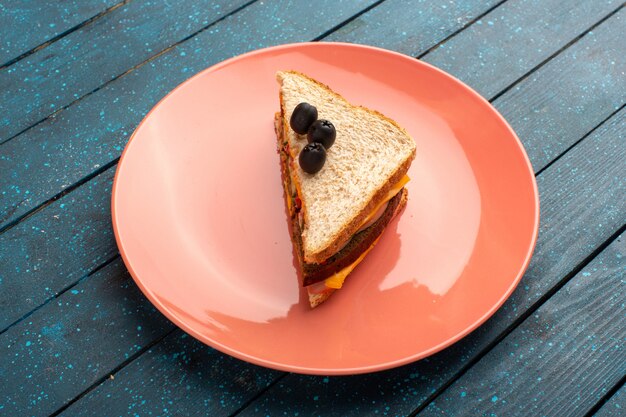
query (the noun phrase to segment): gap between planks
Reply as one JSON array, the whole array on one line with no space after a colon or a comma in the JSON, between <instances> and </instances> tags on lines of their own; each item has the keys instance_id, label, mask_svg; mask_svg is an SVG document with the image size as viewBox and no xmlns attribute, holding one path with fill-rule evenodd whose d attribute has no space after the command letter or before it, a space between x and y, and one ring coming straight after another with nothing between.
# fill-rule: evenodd
<instances>
[{"instance_id":1,"label":"gap between planks","mask_svg":"<svg viewBox=\"0 0 626 417\"><path fill-rule=\"evenodd\" d=\"M564 156L571 150L592 134L604 124L626 107L626 104L623 104L611 113L597 125L568 147L556 156L536 173L535 176L538 176Z\"/></svg>"},{"instance_id":2,"label":"gap between planks","mask_svg":"<svg viewBox=\"0 0 626 417\"><path fill-rule=\"evenodd\" d=\"M478 15L473 19L469 21L464 25L440 41L415 57L418 59L420 59L432 52L470 26L474 24L503 4L509 0L503 0L491 7L482 13ZM492 100L496 98L495 96Z\"/></svg>"},{"instance_id":3,"label":"gap between planks","mask_svg":"<svg viewBox=\"0 0 626 417\"><path fill-rule=\"evenodd\" d=\"M75 183L67 187L63 190L25 213L7 224L0 229L0 235L6 232L48 206L81 186L102 173L116 165L119 161L121 157L118 157L97 169L84 177Z\"/></svg>"},{"instance_id":4,"label":"gap between planks","mask_svg":"<svg viewBox=\"0 0 626 417\"><path fill-rule=\"evenodd\" d=\"M167 337L179 329L174 326L174 328L170 330L163 335L152 341L132 355L96 381L86 389L49 415L50 417L54 417L59 415L73 404L81 399L108 379L115 374L146 352L158 344Z\"/></svg>"},{"instance_id":5,"label":"gap between planks","mask_svg":"<svg viewBox=\"0 0 626 417\"><path fill-rule=\"evenodd\" d=\"M533 304L490 343L464 366L459 371L443 384L415 409L410 413L408 417L415 417L446 390L459 379L494 348L528 318L534 314L540 307L563 287L577 274L589 264L597 256L626 231L626 224L623 224L618 230L580 262L568 273Z\"/></svg>"},{"instance_id":6,"label":"gap between planks","mask_svg":"<svg viewBox=\"0 0 626 417\"><path fill-rule=\"evenodd\" d=\"M5 327L4 329L0 330L0 335L1 335L33 314L37 311L44 307L61 296L68 291L75 287L80 283L85 280L116 260L120 256L118 252L117 254L106 260L102 263L98 265L93 269L85 274L77 280L71 283L49 298L39 305L34 308L33 309Z\"/></svg>"},{"instance_id":7,"label":"gap between planks","mask_svg":"<svg viewBox=\"0 0 626 417\"><path fill-rule=\"evenodd\" d=\"M496 100L497 99L531 76L532 74L545 65L554 58L579 41L607 20L619 12L624 6L624 2L621 5L592 25L555 52L520 77L515 81L492 97L490 101Z\"/></svg>"},{"instance_id":8,"label":"gap between planks","mask_svg":"<svg viewBox=\"0 0 626 417\"><path fill-rule=\"evenodd\" d=\"M118 164L121 157L117 157L52 197L17 218L0 229L1 235L37 213L43 210L48 206L88 182L92 179ZM521 79L526 78L556 56L575 44L596 27L619 11L624 6L622 5L604 17L556 52L526 73L526 74L493 96L489 101L492 102L519 83ZM66 106L54 113L55 114L72 105L83 98L94 93L116 79L119 78L170 50L179 44L212 26L231 15L254 3L259 0L253 0L206 26L202 29L160 52L142 63L134 67ZM12 323L0 331L0 335L5 332L59 296L116 259L118 254L99 265L79 279L64 288L59 292ZM578 140L566 149L535 174L537 176L579 144L626 106L622 105L585 134ZM418 59L434 49L444 42L468 27L505 2L504 0L478 16L448 37L418 56ZM385 1L381 0L366 8L339 24L316 39L327 36Z\"/></svg>"},{"instance_id":9,"label":"gap between planks","mask_svg":"<svg viewBox=\"0 0 626 417\"><path fill-rule=\"evenodd\" d=\"M485 356L520 325L582 270L598 255L626 231L626 224L623 224L620 228L581 261L540 298L534 303L517 319L513 322L489 344L455 374L443 384L430 396L417 407L409 416L415 416L425 408ZM244 411L245 409L288 375L288 373L283 373L277 377L269 384L248 400L229 417L233 417ZM179 328L175 328L164 336L153 341L140 351L113 369L107 375L116 373L139 358L145 352L156 345L167 336ZM104 376L88 387L73 399L54 412L51 416L57 416L71 405L79 400L98 387L109 376ZM590 134L607 121L606 120L592 129ZM579 144L589 135L589 133L575 143ZM611 392L618 390L621 383L614 387ZM106 263L116 260L120 255L117 255ZM599 402L605 401L611 396L607 393L607 397ZM100 269L106 265L101 265L95 269ZM56 296L46 302L46 304L53 300ZM72 284L68 289L77 284ZM95 271L87 275L92 275Z\"/></svg>"},{"instance_id":10,"label":"gap between planks","mask_svg":"<svg viewBox=\"0 0 626 417\"><path fill-rule=\"evenodd\" d=\"M36 126L53 117L86 97L91 95L104 88L109 84L150 62L189 39L204 31L230 16L237 13L259 0L253 0L243 5L176 43L152 56L145 61L131 68L77 99L59 109L53 113L0 143L0 146L17 137ZM119 157L96 170L52 197L0 228L0 234L11 229L48 205L62 197L118 163ZM538 70L555 57L579 41L599 25L620 11L625 5L623 4L585 30L571 41L530 70L517 80L501 90L487 101L493 102L515 86ZM467 28L508 0L503 0L475 18L434 46L415 58L420 59L443 43ZM381 0L341 23L314 40L320 40L362 15L385 1ZM616 111L597 125L573 145L568 148L541 170L537 175L581 141L616 113Z\"/></svg>"},{"instance_id":11,"label":"gap between planks","mask_svg":"<svg viewBox=\"0 0 626 417\"><path fill-rule=\"evenodd\" d=\"M270 383L256 394L243 403L240 407L227 417L234 417L239 414L250 405L262 396L269 390L287 376L290 373L284 372L276 378Z\"/></svg>"},{"instance_id":12,"label":"gap between planks","mask_svg":"<svg viewBox=\"0 0 626 417\"><path fill-rule=\"evenodd\" d=\"M490 344L459 372L411 413L411 417L421 411L461 376L522 322L527 318L548 299L564 286L568 281L621 234L626 228L624 224L620 229L583 260L554 287L527 310L527 312L510 325L499 337ZM3 142L10 140L74 104L83 98L94 93L113 81L127 74L149 62L185 41L204 31L220 21L257 1L252 0L239 8L156 54L140 64L133 67L122 74L76 100ZM10 229L56 200L71 192L101 173L114 166L119 162L119 157L112 161L33 209L0 230L0 234ZM504 94L556 56L577 42L596 27L619 11L624 6L622 5L590 27L553 54L533 68L517 80L496 94L488 101L493 101ZM92 22L107 13L131 1L124 1L91 18L47 42L20 56L16 61L35 52L56 41L62 37ZM19 322L105 266L117 259L119 255L115 255L75 282L3 330L0 334ZM580 143L615 114L625 106L613 112L609 116L554 159L545 167L538 171L537 176L547 168ZM474 23L485 15L505 2L504 0L480 15L416 58L420 58ZM357 18L364 13L381 4L385 0L381 0L372 5L326 32L314 40L320 40ZM160 342L165 336L157 339L116 367L111 373L116 373L139 357L146 351ZM69 402L52 414L55 417L103 382L108 376L97 381ZM276 379L231 415L237 415L257 398L287 375L283 374ZM595 411L615 393L624 383L624 377L605 397L596 404ZM1 70L9 65L0 66ZM165 335L173 333L173 329Z\"/></svg>"},{"instance_id":13,"label":"gap between planks","mask_svg":"<svg viewBox=\"0 0 626 417\"><path fill-rule=\"evenodd\" d=\"M379 0L355 14L349 18L343 21L326 31L320 35L313 39L313 41L320 41L334 32L345 26L359 17L373 9L383 3L386 0Z\"/></svg>"},{"instance_id":14,"label":"gap between planks","mask_svg":"<svg viewBox=\"0 0 626 417\"><path fill-rule=\"evenodd\" d=\"M133 0L124 0L89 18L78 24L55 36L31 49L11 59L5 63L0 65L0 72L21 60L41 50L58 41L68 35L86 26L103 17L109 13L127 4Z\"/></svg>"},{"instance_id":15,"label":"gap between planks","mask_svg":"<svg viewBox=\"0 0 626 417\"><path fill-rule=\"evenodd\" d=\"M626 383L626 375L624 375L617 384L607 391L603 397L582 417L593 417L607 402L611 400L611 399Z\"/></svg>"},{"instance_id":16,"label":"gap between planks","mask_svg":"<svg viewBox=\"0 0 626 417\"><path fill-rule=\"evenodd\" d=\"M188 35L176 42L158 52L139 64L135 65L118 75L112 78L91 91L86 93L80 97L61 107L52 113L4 140L0 142L1 146L23 134L29 130L54 117L64 110L74 105L83 99L97 92L113 82L125 76L139 68L147 64L181 44L214 26L229 17L258 1L259 0L250 0L241 6L224 15L198 30ZM0 229L1 234L5 229ZM128 2L132 0L124 0Z\"/></svg>"}]
</instances>

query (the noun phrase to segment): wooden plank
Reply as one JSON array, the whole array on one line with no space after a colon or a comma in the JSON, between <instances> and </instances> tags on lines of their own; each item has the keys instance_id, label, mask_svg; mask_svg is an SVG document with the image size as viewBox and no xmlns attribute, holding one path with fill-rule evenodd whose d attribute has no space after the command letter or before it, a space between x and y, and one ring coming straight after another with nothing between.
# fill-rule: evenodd
<instances>
[{"instance_id":1,"label":"wooden plank","mask_svg":"<svg viewBox=\"0 0 626 417\"><path fill-rule=\"evenodd\" d=\"M14 220L118 156L130 133L140 119L160 97L191 74L206 66L229 56L234 49L246 50L253 48L250 40L231 36L229 31L255 20L255 15L245 15L249 8L254 13L256 3L144 66L115 81L38 126L0 147L0 170L10 174L0 178L0 189L5 190L0 196L0 228ZM537 171L546 164L540 146L546 148L546 154L553 157L565 149L584 132L589 131L613 111L613 103L624 96L624 83L615 83L615 69L611 66L602 65L608 56L615 63L623 62L625 54L618 55L623 48L618 30L612 30L614 21L621 24L621 14L606 21L594 36L587 36L566 51L568 58L559 60L559 66L546 66L498 100L496 105L511 121L518 130L523 141L528 144ZM578 84L592 86L597 95L583 94L572 98L572 91L564 89L559 73L566 67L571 75L579 77ZM254 32L249 36L268 43L313 38L315 31L303 32L301 37L291 33L276 35ZM524 95L525 88L536 83L555 95L546 98L550 106L537 108L534 102L535 97ZM524 119L533 121L532 126L543 124L542 129L530 130L524 125ZM555 142L540 143L542 136L547 130L550 135L547 139ZM83 140L79 150L72 146L72 141ZM509 58L504 54L499 61L490 62L495 66ZM559 121L566 117L571 124L564 125ZM563 104L566 98L572 101L573 105ZM101 116L102 107L107 108L107 112ZM67 155L78 155L69 161ZM22 162L27 159L32 162L26 165ZM559 102L559 94L566 95ZM528 56L535 52L530 47ZM578 59L585 54L589 59ZM575 117L571 112L581 112Z\"/></svg>"},{"instance_id":2,"label":"wooden plank","mask_svg":"<svg viewBox=\"0 0 626 417\"><path fill-rule=\"evenodd\" d=\"M200 12L208 9L207 5L187 1L175 3L176 13L172 13L167 2L157 5L141 2L133 2L106 16L92 28L77 31L56 44L40 51L12 68L10 72L0 75L0 102L7 103L5 114L0 125L0 142L8 138L70 102L141 62L161 49L208 24L210 19L199 17ZM423 28L429 36L420 38L421 44L429 46L456 30L478 13L492 6L497 1L493 0L487 4L478 1L464 2L461 6L447 7L432 7L424 14L422 9L411 9L428 24ZM241 5L227 3L229 8L214 4L212 11L226 12ZM189 16L189 22L170 21L180 16ZM405 14L403 23L407 25L411 23L410 16ZM400 2L390 7L397 13L400 9ZM31 76L33 72L39 72L43 69L44 73L36 77ZM133 26L125 26L119 22L133 22ZM128 48L139 44L142 48ZM411 39L403 36L405 42ZM107 47L98 48L101 43ZM121 32L114 29L123 27ZM401 41L396 35L395 42ZM120 50L128 51L119 55ZM54 88L64 85L62 89Z\"/></svg>"},{"instance_id":3,"label":"wooden plank","mask_svg":"<svg viewBox=\"0 0 626 417\"><path fill-rule=\"evenodd\" d=\"M626 111L622 111L594 134L539 177L542 195L557 196L544 203L544 223L535 260L524 280L525 285L498 315L501 321L513 320L548 290L548 283L536 284L528 282L530 277L549 280L554 284L578 259L582 259L608 236L612 227L618 227L626 214L626 209L619 197L625 190L617 175L623 171L626 152L619 136L626 126ZM315 410L323 415L341 415L355 408L363 413L376 410L366 403L372 399L382 406L399 406L389 402L399 394L406 401L407 413L415 404L416 398L427 396L434 388L428 385L443 381L443 377L452 375L471 355L495 338L507 323L501 323L495 328L490 324L481 328L479 340L473 334L469 339L469 346L462 346L466 341L435 357L397 370L365 376L329 379L300 376L290 376L272 390L283 389L273 409L254 404L260 414L267 412L271 414L284 407L291 407L305 415L312 403L320 406ZM89 408L94 404L108 404L109 399L134 394L146 396L153 388L150 384L130 393L125 393L128 387L140 385L146 369L156 374L163 372L165 382L184 376L184 370L168 370L168 366L144 365L144 360L151 364L153 360L140 357L138 365L132 365L124 375L124 386L112 385L96 389L88 398L90 407L84 407L80 401L78 409ZM592 209L584 208L598 190L609 190L614 193L601 193L604 199L596 201ZM606 229L598 234L584 232L584 228L600 225ZM562 229L561 235L546 239L555 230ZM563 262L555 262L555 257L567 257ZM151 401L146 407L151 411L156 404ZM580 182L579 177L587 177L587 185ZM298 378L299 383L294 386L292 378ZM310 402L316 395L320 401ZM567 248L577 248L571 252Z\"/></svg>"},{"instance_id":4,"label":"wooden plank","mask_svg":"<svg viewBox=\"0 0 626 417\"><path fill-rule=\"evenodd\" d=\"M0 331L32 310L54 296L64 288L71 285L99 265L116 254L117 250L111 226L110 201L111 186L115 170L111 168L75 191L58 200L6 233L0 235Z\"/></svg>"},{"instance_id":5,"label":"wooden plank","mask_svg":"<svg viewBox=\"0 0 626 417\"><path fill-rule=\"evenodd\" d=\"M172 407L171 401L179 399L172 395L175 391L181 400L195 400L190 406L199 407L209 415L233 411L273 380L276 373L230 358L198 342L175 329L174 325L157 312L140 292L119 259L65 293L21 323L0 336L0 353L5 360L0 364L0 393L0 410L2 415L47 415L58 410L92 385L102 383L102 387L119 387L124 393L121 397L104 398L108 416L116 406L121 410L119 414L127 414L129 405L137 414L150 407L167 414L162 408ZM129 362L144 350L148 353L118 374L113 371L122 363ZM142 376L141 385L126 378L126 372L138 370ZM169 334L158 346L148 350L149 345ZM168 379L165 369L176 373L176 380ZM78 407L71 409L70 415L88 411ZM90 410L100 416L103 408ZM139 395L142 389L148 389L149 395Z\"/></svg>"},{"instance_id":6,"label":"wooden plank","mask_svg":"<svg viewBox=\"0 0 626 417\"><path fill-rule=\"evenodd\" d=\"M584 416L626 372L626 362L624 358L624 341L626 337L626 318L624 304L626 297L625 265L623 259L626 254L626 241L618 238L605 250L508 336L423 411L419 416L505 415L525 415Z\"/></svg>"},{"instance_id":7,"label":"wooden plank","mask_svg":"<svg viewBox=\"0 0 626 417\"><path fill-rule=\"evenodd\" d=\"M375 46L400 52L410 56L418 56L457 31L496 5L500 4L503 0L448 2L434 2L426 0L413 1L410 5L404 0L386 0L382 4L363 14L328 36L325 40L355 43Z\"/></svg>"},{"instance_id":8,"label":"wooden plank","mask_svg":"<svg viewBox=\"0 0 626 417\"><path fill-rule=\"evenodd\" d=\"M119 156L129 136L141 119L160 98L191 75L213 64L240 53L269 45L313 39L373 2L364 0L338 4L329 0L313 3L307 1L289 2L289 8L278 2L257 2L172 49L145 65L112 82L105 87L79 101L74 105L10 141L0 146L0 212L0 229L12 221ZM278 24L291 19L296 10L310 17L297 26ZM276 28L266 23L276 21Z\"/></svg>"},{"instance_id":9,"label":"wooden plank","mask_svg":"<svg viewBox=\"0 0 626 417\"><path fill-rule=\"evenodd\" d=\"M0 305L6 313L0 319L0 331L66 287L73 284L96 266L117 252L111 231L109 208L110 183L116 168L111 168L96 180L62 198L14 229L0 235L0 254L0 275L5 277L0 283ZM107 94L90 97L88 111L81 106L74 108L79 112L70 120L54 119L52 125L57 135L69 135L68 146L53 147L46 137L49 131L40 130L38 149L48 157L53 155L66 161L61 166L75 169L76 165L67 163L64 155L76 152L72 142L81 138L89 138L80 144L81 158L75 161L79 164L98 154L107 159L117 157L129 131L113 122L106 124L106 135L85 124L85 120L115 120L126 118L136 124L142 116L129 107L116 105L119 96L123 96L132 88L122 83L117 89L105 90ZM46 161L37 161L35 148L30 148L31 153L27 162L19 163L24 168L29 169L30 185L34 182L32 176L38 177L34 172L47 172L53 165ZM169 88L158 90L149 82L144 85L142 90L134 90L138 96L148 101L143 112ZM9 189L16 191L28 203L32 194L29 189L20 189L15 177L1 177L0 181ZM141 73L130 76L149 79L164 68L147 66L153 70L149 74ZM179 75L179 80L169 80L171 87L189 75L185 66ZM10 159L11 152L0 155L0 166L5 173L3 163ZM108 103L111 110L101 116L103 103ZM56 182L58 189L66 188L70 183ZM29 235L29 229L48 231ZM89 169L96 169L101 165L96 161ZM162 84L166 84L165 75L160 74ZM109 139L103 150L103 139ZM54 234L54 239L47 238Z\"/></svg>"},{"instance_id":10,"label":"wooden plank","mask_svg":"<svg viewBox=\"0 0 626 417\"><path fill-rule=\"evenodd\" d=\"M541 230L533 259L521 283L511 297L488 322L458 343L433 356L418 362L395 369L370 375L325 378L299 375L288 375L245 410L240 416L273 415L283 411L305 415L339 416L353 413L364 416L378 414L407 415L458 374L509 327L556 285L573 267L581 262L615 232L623 223L626 216L626 203L622 197L626 192L626 182L622 180L626 165L626 150L622 135L626 128L626 110L622 110L585 140L544 171L538 178L542 207Z\"/></svg>"},{"instance_id":11,"label":"wooden plank","mask_svg":"<svg viewBox=\"0 0 626 417\"><path fill-rule=\"evenodd\" d=\"M574 143L577 139L603 120L612 112L624 104L626 95L626 44L622 36L626 31L626 9L622 8L619 12L592 31L573 46L549 62L537 72L517 85L512 90L495 101L494 105L510 123L524 144L533 165L537 171Z\"/></svg>"},{"instance_id":12,"label":"wooden plank","mask_svg":"<svg viewBox=\"0 0 626 417\"><path fill-rule=\"evenodd\" d=\"M0 3L0 40L0 66L12 60L47 41L65 32L120 2L122 0L76 0L72 1L57 1L49 2L35 1Z\"/></svg>"},{"instance_id":13,"label":"wooden plank","mask_svg":"<svg viewBox=\"0 0 626 417\"><path fill-rule=\"evenodd\" d=\"M94 391L67 409L61 416L102 416L102 410L107 410L107 415L125 415L130 412L139 415L167 415L171 413L187 416L227 416L234 412L253 396L273 381L280 373L251 365L220 353L185 334L181 331L177 331L152 348L135 361L114 375L114 379L107 379Z\"/></svg>"},{"instance_id":14,"label":"wooden plank","mask_svg":"<svg viewBox=\"0 0 626 417\"><path fill-rule=\"evenodd\" d=\"M428 62L456 76L487 98L492 98L550 56L604 17L621 5L621 0L612 0L600 2L593 0L509 0L482 18L462 33L454 37L426 55L423 59ZM509 59L503 60L504 55Z\"/></svg>"},{"instance_id":15,"label":"wooden plank","mask_svg":"<svg viewBox=\"0 0 626 417\"><path fill-rule=\"evenodd\" d=\"M227 1L185 0L173 2L149 2L141 1L131 2L107 14L91 24L80 29L26 58L0 73L0 143L59 109L137 65L164 49L205 27L219 18L245 4L248 0Z\"/></svg>"},{"instance_id":16,"label":"wooden plank","mask_svg":"<svg viewBox=\"0 0 626 417\"><path fill-rule=\"evenodd\" d=\"M408 377L407 376L407 378L408 378Z\"/></svg>"},{"instance_id":17,"label":"wooden plank","mask_svg":"<svg viewBox=\"0 0 626 417\"><path fill-rule=\"evenodd\" d=\"M622 10L608 25L604 25L577 45L548 63L548 68L539 72L543 77L526 79L512 92L495 101L495 105L511 123L525 145L535 168L539 170L570 145L569 138L578 138L606 118L606 109L616 109L625 102L626 86L622 81L626 64L626 46L619 37L626 29L626 13ZM621 0L601 2L590 0L510 0L499 6L462 32L423 57L425 61L441 68L467 83L488 98L492 98L612 11L620 6ZM331 40L370 43L416 56L428 48L428 42L420 43L424 39L430 40L428 33L433 33L433 26L444 28L437 18L433 19L418 7L410 10L401 2L391 1L371 10L330 36ZM431 4L430 8L465 9L466 3L451 5ZM615 50L597 48L600 44L607 41L614 45ZM587 61L590 65L571 65L576 61ZM603 76L598 76L596 68L603 68ZM547 140L551 144L548 148L544 146ZM571 130L572 135L562 135Z\"/></svg>"},{"instance_id":18,"label":"wooden plank","mask_svg":"<svg viewBox=\"0 0 626 417\"><path fill-rule=\"evenodd\" d=\"M598 411L593 417L623 417L626 413L626 386L622 386Z\"/></svg>"},{"instance_id":19,"label":"wooden plank","mask_svg":"<svg viewBox=\"0 0 626 417\"><path fill-rule=\"evenodd\" d=\"M118 260L104 268L22 322L0 335L0 356L4 359L0 363L0 404L3 415L48 415L73 398L90 385L109 374L115 367L138 352L146 345L170 332L175 327L150 305L127 274L122 262Z\"/></svg>"},{"instance_id":20,"label":"wooden plank","mask_svg":"<svg viewBox=\"0 0 626 417\"><path fill-rule=\"evenodd\" d=\"M409 378L408 375L407 378ZM601 217L600 218L601 220Z\"/></svg>"}]
</instances>

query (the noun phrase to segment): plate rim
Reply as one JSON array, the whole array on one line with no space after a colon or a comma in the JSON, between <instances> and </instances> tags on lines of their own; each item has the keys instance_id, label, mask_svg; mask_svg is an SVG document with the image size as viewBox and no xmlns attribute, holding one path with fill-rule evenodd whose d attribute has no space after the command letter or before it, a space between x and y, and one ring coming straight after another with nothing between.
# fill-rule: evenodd
<instances>
[{"instance_id":1,"label":"plate rim","mask_svg":"<svg viewBox=\"0 0 626 417\"><path fill-rule=\"evenodd\" d=\"M313 375L351 375L377 372L394 368L415 362L430 356L458 342L486 322L509 298L518 285L527 270L536 247L540 221L540 202L536 177L526 150L518 136L508 122L492 104L472 88L454 76L422 60L394 51L375 46L343 42L321 42L299 42L282 44L258 49L237 55L207 67L180 83L153 105L136 127L126 143L117 165L111 192L111 217L115 239L121 257L134 282L148 299L164 316L178 327L201 342L221 352L253 364L282 371ZM531 239L524 260L511 284L495 304L469 326L462 331L433 347L415 354L377 364L356 367L328 368L292 365L254 356L228 346L197 332L183 320L181 320L159 301L149 288L145 286L138 274L133 269L132 264L125 251L118 227L118 213L116 206L120 174L127 152L141 127L151 116L154 111L173 94L203 75L219 70L240 60L263 54L290 49L303 49L328 47L351 48L377 53L387 54L397 59L410 61L415 65L423 65L443 77L451 80L468 93L484 103L500 121L516 142L529 174L534 202L533 207L533 229Z\"/></svg>"}]
</instances>

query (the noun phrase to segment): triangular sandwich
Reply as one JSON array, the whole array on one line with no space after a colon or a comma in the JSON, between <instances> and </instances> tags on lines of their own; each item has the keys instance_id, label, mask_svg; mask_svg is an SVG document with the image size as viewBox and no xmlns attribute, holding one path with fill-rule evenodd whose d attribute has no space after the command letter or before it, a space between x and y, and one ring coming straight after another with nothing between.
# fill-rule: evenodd
<instances>
[{"instance_id":1,"label":"triangular sandwich","mask_svg":"<svg viewBox=\"0 0 626 417\"><path fill-rule=\"evenodd\" d=\"M341 288L346 277L373 247L391 220L400 212L407 202L407 190L403 187L409 179L406 174L415 155L415 143L408 133L394 121L375 111L352 104L325 85L303 74L293 71L277 72L277 79L280 85L280 112L276 114L275 125L282 169L286 202L292 224L292 239L298 258L311 306L315 307L324 301L337 289ZM326 141L330 124L334 127L332 141Z\"/></svg>"}]
</instances>

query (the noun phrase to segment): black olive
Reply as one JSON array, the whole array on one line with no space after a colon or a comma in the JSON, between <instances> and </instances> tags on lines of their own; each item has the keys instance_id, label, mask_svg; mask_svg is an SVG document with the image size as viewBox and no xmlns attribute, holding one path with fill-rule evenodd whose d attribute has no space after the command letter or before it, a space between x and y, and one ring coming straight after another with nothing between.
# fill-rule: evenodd
<instances>
[{"instance_id":1,"label":"black olive","mask_svg":"<svg viewBox=\"0 0 626 417\"><path fill-rule=\"evenodd\" d=\"M327 120L321 119L314 122L310 127L307 134L307 138L309 143L316 142L321 143L327 150L334 144L336 136L336 130L333 124Z\"/></svg>"},{"instance_id":2,"label":"black olive","mask_svg":"<svg viewBox=\"0 0 626 417\"><path fill-rule=\"evenodd\" d=\"M317 120L318 114L317 108L305 102L304 102L297 105L294 110L291 116L290 121L290 126L296 133L301 134L306 134L312 124Z\"/></svg>"},{"instance_id":3,"label":"black olive","mask_svg":"<svg viewBox=\"0 0 626 417\"><path fill-rule=\"evenodd\" d=\"M314 174L320 171L324 165L326 158L326 151L324 147L320 143L314 142L308 144L304 147L300 153L299 158L299 163L301 168L306 172L310 174Z\"/></svg>"}]
</instances>

